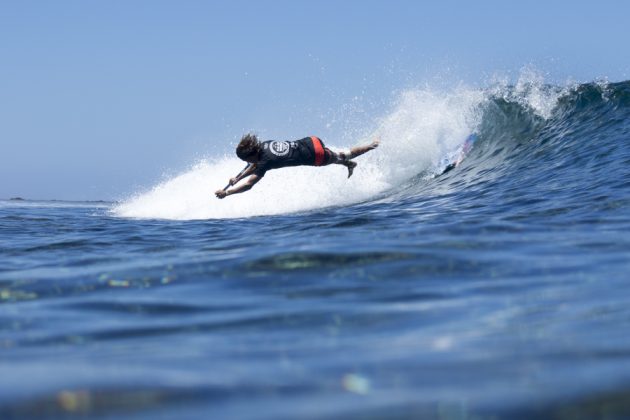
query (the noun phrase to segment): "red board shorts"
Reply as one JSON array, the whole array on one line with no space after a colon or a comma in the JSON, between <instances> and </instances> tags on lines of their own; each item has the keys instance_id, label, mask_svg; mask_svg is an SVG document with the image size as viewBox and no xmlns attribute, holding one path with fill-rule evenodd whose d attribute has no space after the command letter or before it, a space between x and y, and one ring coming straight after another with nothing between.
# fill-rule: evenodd
<instances>
[{"instance_id":1,"label":"red board shorts","mask_svg":"<svg viewBox=\"0 0 630 420\"><path fill-rule=\"evenodd\" d=\"M311 136L312 141L315 154L314 166L325 166L330 164L336 161L337 157L335 153L330 150L331 149L326 148L322 140L315 136Z\"/></svg>"}]
</instances>

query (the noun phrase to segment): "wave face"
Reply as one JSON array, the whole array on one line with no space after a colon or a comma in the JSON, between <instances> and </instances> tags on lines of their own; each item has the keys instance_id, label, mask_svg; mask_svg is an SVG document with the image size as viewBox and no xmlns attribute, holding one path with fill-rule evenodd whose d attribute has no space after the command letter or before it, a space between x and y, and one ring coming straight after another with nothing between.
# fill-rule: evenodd
<instances>
[{"instance_id":1,"label":"wave face","mask_svg":"<svg viewBox=\"0 0 630 420\"><path fill-rule=\"evenodd\" d=\"M352 178L347 180L345 168L335 165L323 168L303 167L270 171L250 192L220 200L212 195L243 167L243 162L234 157L202 161L189 170L123 202L112 210L115 215L125 217L186 220L193 219L233 218L290 213L388 199L401 199L401 189L405 199L465 189L471 181L477 184L499 179L515 185L503 185L509 189L522 182L527 182L533 195L541 193L540 181L546 181L543 189L556 197L570 188L587 187L593 181L621 181L628 156L628 119L629 83L594 83L565 87L546 85L535 78L527 78L512 86L503 85L484 90L459 88L445 94L428 89L410 90L402 93L390 113L381 119L375 132L357 143L369 142L372 137L381 137L381 148L357 159L359 165ZM445 161L453 159L466 136L477 131L480 140L459 170L447 177L451 182L432 178L442 170ZM346 148L352 145L334 145L334 139L324 139L328 146Z\"/></svg>"}]
</instances>

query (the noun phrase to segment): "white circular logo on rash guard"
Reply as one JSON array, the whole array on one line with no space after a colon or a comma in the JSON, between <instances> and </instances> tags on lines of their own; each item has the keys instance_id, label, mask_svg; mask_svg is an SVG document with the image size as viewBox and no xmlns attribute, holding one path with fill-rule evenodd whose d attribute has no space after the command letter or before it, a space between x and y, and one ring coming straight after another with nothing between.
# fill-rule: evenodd
<instances>
[{"instance_id":1,"label":"white circular logo on rash guard","mask_svg":"<svg viewBox=\"0 0 630 420\"><path fill-rule=\"evenodd\" d=\"M284 142L277 141L273 141L270 145L269 149L274 155L279 156L285 156L289 153L290 147L290 146L289 142L284 141Z\"/></svg>"}]
</instances>

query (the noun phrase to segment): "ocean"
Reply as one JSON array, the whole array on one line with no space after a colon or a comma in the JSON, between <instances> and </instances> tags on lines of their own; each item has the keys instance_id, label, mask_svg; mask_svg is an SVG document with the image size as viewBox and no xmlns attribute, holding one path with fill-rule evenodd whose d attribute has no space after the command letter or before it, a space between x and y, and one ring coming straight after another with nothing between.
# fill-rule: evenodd
<instances>
[{"instance_id":1,"label":"ocean","mask_svg":"<svg viewBox=\"0 0 630 420\"><path fill-rule=\"evenodd\" d=\"M350 180L342 166L288 168L269 172L251 191L219 200L212 195L244 166L235 156L209 157L185 171L116 202L0 200L0 418L202 419L630 419L630 82L597 82L557 86L528 80L481 89L458 87L443 92L424 88L404 90L360 143L379 136L382 146L356 159L358 166ZM458 168L440 176L471 132L479 138ZM327 146L350 146L325 138Z\"/></svg>"}]
</instances>

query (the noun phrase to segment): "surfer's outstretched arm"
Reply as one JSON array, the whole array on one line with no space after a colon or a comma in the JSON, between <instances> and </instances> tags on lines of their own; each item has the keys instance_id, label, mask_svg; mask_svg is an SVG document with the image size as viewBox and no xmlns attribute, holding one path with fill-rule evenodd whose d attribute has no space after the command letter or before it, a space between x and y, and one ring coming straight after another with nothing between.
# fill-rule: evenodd
<instances>
[{"instance_id":1,"label":"surfer's outstretched arm","mask_svg":"<svg viewBox=\"0 0 630 420\"><path fill-rule=\"evenodd\" d=\"M241 193L250 190L262 177L253 173L245 183L238 186L229 190L219 190L215 192L216 198L222 199L229 195Z\"/></svg>"},{"instance_id":2,"label":"surfer's outstretched arm","mask_svg":"<svg viewBox=\"0 0 630 420\"><path fill-rule=\"evenodd\" d=\"M253 173L253 172L256 168L256 164L249 164L247 168L240 173L235 177L230 179L229 182L228 187L236 184L240 181Z\"/></svg>"}]
</instances>

